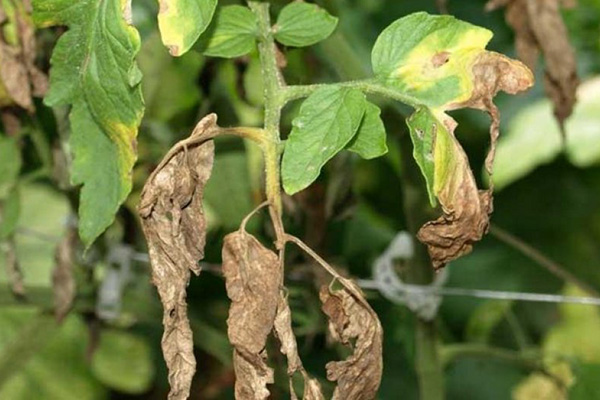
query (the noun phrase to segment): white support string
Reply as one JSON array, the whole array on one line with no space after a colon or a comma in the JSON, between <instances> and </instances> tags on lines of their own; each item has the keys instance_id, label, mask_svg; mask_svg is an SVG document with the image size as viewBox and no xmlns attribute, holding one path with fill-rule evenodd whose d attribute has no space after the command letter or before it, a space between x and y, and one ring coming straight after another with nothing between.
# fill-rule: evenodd
<instances>
[{"instance_id":1,"label":"white support string","mask_svg":"<svg viewBox=\"0 0 600 400\"><path fill-rule=\"evenodd\" d=\"M556 294L504 291L450 287L443 286L447 277L444 272L437 274L434 282L430 285L422 285L408 284L401 281L394 269L394 262L400 259L408 260L414 253L412 239L408 233L400 232L384 253L376 261L374 265L374 279L361 279L357 280L358 285L365 290L377 290L385 297L396 303L404 304L423 318L432 318L437 313L442 297L453 296L470 297L484 299L509 300L548 303L564 303L600 306L600 298L593 297L568 296ZM60 238L19 227L16 233L20 235L32 237L40 240L58 244ZM132 261L148 264L149 260L148 254L141 252L127 251ZM218 273L221 269L213 264L207 264L201 263L209 272Z\"/></svg>"}]
</instances>

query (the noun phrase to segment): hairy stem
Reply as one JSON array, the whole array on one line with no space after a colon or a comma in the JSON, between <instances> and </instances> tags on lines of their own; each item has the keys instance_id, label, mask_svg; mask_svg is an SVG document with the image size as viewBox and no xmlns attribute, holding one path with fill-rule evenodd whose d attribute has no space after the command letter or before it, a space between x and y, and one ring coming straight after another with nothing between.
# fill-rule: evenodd
<instances>
[{"instance_id":1,"label":"hairy stem","mask_svg":"<svg viewBox=\"0 0 600 400\"><path fill-rule=\"evenodd\" d=\"M337 86L354 88L362 91L365 93L378 95L395 100L408 105L416 106L418 102L415 98L399 91L388 88L376 79L363 79L359 80L354 80L332 84L291 85L284 88L283 95L285 102L308 96L318 89L334 85Z\"/></svg>"},{"instance_id":2,"label":"hairy stem","mask_svg":"<svg viewBox=\"0 0 600 400\"><path fill-rule=\"evenodd\" d=\"M280 168L280 131L279 126L282 107L286 104L282 94L285 84L277 63L277 50L272 33L269 12L269 4L265 2L250 1L249 6L257 17L259 30L258 46L264 89L264 110L265 114L264 129L267 139L264 144L263 148L265 163L266 196L270 204L269 210L275 226L279 246L283 245L282 235L284 231L281 216L282 212L281 197Z\"/></svg>"}]
</instances>

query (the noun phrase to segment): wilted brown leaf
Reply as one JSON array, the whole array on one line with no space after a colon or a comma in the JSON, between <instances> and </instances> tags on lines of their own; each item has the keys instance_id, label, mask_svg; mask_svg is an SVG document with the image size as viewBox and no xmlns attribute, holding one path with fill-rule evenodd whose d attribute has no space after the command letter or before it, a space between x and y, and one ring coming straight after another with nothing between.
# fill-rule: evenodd
<instances>
[{"instance_id":1,"label":"wilted brown leaf","mask_svg":"<svg viewBox=\"0 0 600 400\"><path fill-rule=\"evenodd\" d=\"M199 275L200 270L198 262L203 258L206 233L206 224L202 205L203 189L211 174L214 157L214 142L210 139L218 131L215 114L210 114L199 122L191 136L173 147L147 181L142 192L139 208L144 234L147 240L152 269L153 282L157 287L164 310L163 320L164 330L162 345L164 356L169 372L169 381L171 388L168 399L175 400L184 399L188 397L196 364L193 352L192 333L187 316L186 290L190 277L190 270Z\"/></svg>"},{"instance_id":2,"label":"wilted brown leaf","mask_svg":"<svg viewBox=\"0 0 600 400\"><path fill-rule=\"evenodd\" d=\"M292 329L291 311L286 298L281 294L274 323L274 331L281 344L281 352L287 357L288 363L287 373L289 377L290 391L291 399L296 400L297 396L294 390L292 382L292 377L297 371L302 373L304 380L304 391L303 400L324 400L320 384L315 378L311 378L305 370L298 353L296 339Z\"/></svg>"},{"instance_id":3,"label":"wilted brown leaf","mask_svg":"<svg viewBox=\"0 0 600 400\"><path fill-rule=\"evenodd\" d=\"M0 40L0 107L17 105L31 112L34 108L32 96L42 97L45 93L48 85L47 78L35 65L35 44L34 27L31 18L31 4L27 2L10 0L11 9L9 14L2 8L0 15L0 23L12 25L16 37L7 37L3 34Z\"/></svg>"},{"instance_id":4,"label":"wilted brown leaf","mask_svg":"<svg viewBox=\"0 0 600 400\"><path fill-rule=\"evenodd\" d=\"M490 11L502 6L506 7L506 20L515 32L516 48L519 56L528 67L534 70L540 51L545 59L545 85L547 93L554 105L554 113L564 132L564 120L571 115L576 99L576 89L579 83L576 71L576 62L574 50L569 42L568 33L560 13L560 7L573 7L575 2L571 0L491 0L486 5L486 10Z\"/></svg>"},{"instance_id":5,"label":"wilted brown leaf","mask_svg":"<svg viewBox=\"0 0 600 400\"><path fill-rule=\"evenodd\" d=\"M77 233L75 229L69 228L65 235L57 247L55 254L55 266L52 273L53 290L54 300L54 314L58 322L62 321L72 307L76 292L76 283L73 275L74 259L74 249Z\"/></svg>"},{"instance_id":6,"label":"wilted brown leaf","mask_svg":"<svg viewBox=\"0 0 600 400\"><path fill-rule=\"evenodd\" d=\"M449 262L470 252L474 243L480 240L487 231L489 224L489 215L493 211L492 201L493 183L492 176L496 145L499 134L500 114L493 102L493 97L500 91L515 94L525 90L533 84L533 75L525 65L495 52L482 52L475 60L472 69L472 76L474 88L470 99L464 102L448 105L449 110L468 107L487 111L491 118L490 133L490 149L486 158L485 166L490 178L490 190L479 192L465 152L453 134L457 123L445 113L442 121L435 120L434 125L438 135L443 128L448 138L445 150L445 154L451 154L452 163L451 170L446 173L444 181L439 185L437 196L444 214L436 220L427 223L419 230L417 238L427 246L434 268L438 269L443 267Z\"/></svg>"},{"instance_id":7,"label":"wilted brown leaf","mask_svg":"<svg viewBox=\"0 0 600 400\"><path fill-rule=\"evenodd\" d=\"M229 339L234 348L234 367L236 376L235 395L237 399L266 399L270 396L266 385L274 382L273 370L266 365L267 353L265 349L267 338L273 327L277 311L282 273L277 255L265 247L254 237L242 229L226 236L224 240L222 259L223 259L223 271L226 281L227 296L232 300L227 321Z\"/></svg>"},{"instance_id":8,"label":"wilted brown leaf","mask_svg":"<svg viewBox=\"0 0 600 400\"><path fill-rule=\"evenodd\" d=\"M344 280L345 284L343 289L333 291L326 286L321 287L320 298L323 304L322 309L329 319L329 330L334 339L353 349L353 354L343 361L331 362L327 364L327 378L331 381L336 381L337 385L332 400L370 400L375 398L379 387L382 374L382 327L375 313L361 295L359 289L350 281ZM350 291L345 285L351 285Z\"/></svg>"},{"instance_id":9,"label":"wilted brown leaf","mask_svg":"<svg viewBox=\"0 0 600 400\"><path fill-rule=\"evenodd\" d=\"M22 270L21 270L16 250L16 245L14 236L10 236L5 240L0 243L0 250L4 253L5 261L6 275L13 295L19 299L25 299L27 294L25 289Z\"/></svg>"}]
</instances>

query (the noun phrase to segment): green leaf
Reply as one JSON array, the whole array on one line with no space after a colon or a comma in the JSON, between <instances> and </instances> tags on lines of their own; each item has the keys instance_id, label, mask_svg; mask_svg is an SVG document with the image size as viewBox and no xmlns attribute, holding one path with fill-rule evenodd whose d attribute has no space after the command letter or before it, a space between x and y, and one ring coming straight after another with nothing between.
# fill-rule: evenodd
<instances>
[{"instance_id":1,"label":"green leaf","mask_svg":"<svg viewBox=\"0 0 600 400\"><path fill-rule=\"evenodd\" d=\"M367 101L365 113L358 130L355 136L346 148L348 150L356 153L365 159L372 159L386 154L388 150L386 142L386 136L385 127L380 117L381 111L377 106Z\"/></svg>"},{"instance_id":2,"label":"green leaf","mask_svg":"<svg viewBox=\"0 0 600 400\"><path fill-rule=\"evenodd\" d=\"M282 176L284 189L290 195L304 189L317 179L324 164L334 156L347 145L357 132L366 109L367 102L363 93L355 89L334 86L319 89L306 99L300 109L299 114L292 122L293 127L286 143L282 163Z\"/></svg>"},{"instance_id":3,"label":"green leaf","mask_svg":"<svg viewBox=\"0 0 600 400\"><path fill-rule=\"evenodd\" d=\"M510 123L506 133L501 136L498 145L495 164L494 181L497 188L502 188L525 176L539 166L553 161L563 150L561 135L559 127L553 116L552 105L548 100L541 100L526 107L515 116ZM566 135L566 154L571 163L579 167L589 167L600 163L600 78L595 78L582 84L577 91L577 97L578 101L571 116L565 122Z\"/></svg>"},{"instance_id":4,"label":"green leaf","mask_svg":"<svg viewBox=\"0 0 600 400\"><path fill-rule=\"evenodd\" d=\"M302 47L311 45L326 39L335 30L338 20L336 17L332 16L325 10L313 4L296 1L285 6L281 11L274 27L275 39L281 43L288 46Z\"/></svg>"},{"instance_id":5,"label":"green leaf","mask_svg":"<svg viewBox=\"0 0 600 400\"><path fill-rule=\"evenodd\" d=\"M22 164L21 153L19 147L15 138L0 135L0 200L1 200L9 196L12 191L18 177Z\"/></svg>"},{"instance_id":6,"label":"green leaf","mask_svg":"<svg viewBox=\"0 0 600 400\"><path fill-rule=\"evenodd\" d=\"M136 136L143 112L143 102L139 85L141 74L134 61L140 46L139 34L124 18L127 3L119 0L82 0L75 2L68 0L34 0L34 18L39 26L67 25L70 29L61 36L53 52L50 85L45 101L49 106L72 105L70 146L75 155L71 170L73 184L82 184L79 211L79 235L87 247L112 223L116 212L131 190L131 171L136 159Z\"/></svg>"},{"instance_id":7,"label":"green leaf","mask_svg":"<svg viewBox=\"0 0 600 400\"><path fill-rule=\"evenodd\" d=\"M456 19L451 16L433 16L423 12L418 12L399 19L386 28L379 36L372 50L372 64L375 75L385 85L415 99L415 103L435 107L443 106L449 103L459 103L469 99L473 90L473 82L471 70L472 65L478 55L483 52L492 35L491 31Z\"/></svg>"},{"instance_id":8,"label":"green leaf","mask_svg":"<svg viewBox=\"0 0 600 400\"><path fill-rule=\"evenodd\" d=\"M140 394L148 390L151 386L154 374L154 367L151 349L147 342L141 337L124 331L112 330L104 330L101 334L99 346L94 353L91 365L92 372L98 380L109 387L128 394Z\"/></svg>"},{"instance_id":9,"label":"green leaf","mask_svg":"<svg viewBox=\"0 0 600 400\"><path fill-rule=\"evenodd\" d=\"M203 53L208 56L230 58L242 56L253 50L258 32L258 28L256 16L246 7L235 5L219 8L212 24L202 37L200 46Z\"/></svg>"},{"instance_id":10,"label":"green leaf","mask_svg":"<svg viewBox=\"0 0 600 400\"><path fill-rule=\"evenodd\" d=\"M444 188L452 176L460 171L458 165L463 161L456 140L441 121L428 108L420 108L407 119L407 123L413 145L413 155L425 179L431 205L435 207L437 194Z\"/></svg>"},{"instance_id":11,"label":"green leaf","mask_svg":"<svg viewBox=\"0 0 600 400\"><path fill-rule=\"evenodd\" d=\"M159 0L160 8L158 15L158 19L159 27L163 43L168 48L171 55L176 56L180 56L186 53L194 44L203 32L207 29L214 15L217 4L217 0Z\"/></svg>"}]
</instances>

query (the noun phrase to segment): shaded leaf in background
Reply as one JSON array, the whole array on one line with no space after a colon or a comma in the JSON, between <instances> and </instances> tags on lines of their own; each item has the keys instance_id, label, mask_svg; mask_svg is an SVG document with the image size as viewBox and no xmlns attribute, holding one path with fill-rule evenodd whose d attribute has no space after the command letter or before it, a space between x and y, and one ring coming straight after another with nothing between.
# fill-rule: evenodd
<instances>
[{"instance_id":1,"label":"shaded leaf in background","mask_svg":"<svg viewBox=\"0 0 600 400\"><path fill-rule=\"evenodd\" d=\"M321 41L330 36L337 26L338 18L332 16L325 10L314 4L296 1L285 6L280 12L274 27L274 36L277 41L287 46L303 47L312 45Z\"/></svg>"},{"instance_id":2,"label":"shaded leaf in background","mask_svg":"<svg viewBox=\"0 0 600 400\"><path fill-rule=\"evenodd\" d=\"M355 89L337 87L333 86L317 90L303 102L298 115L292 122L292 129L286 143L282 161L282 177L284 190L290 195L304 189L317 179L324 164L334 156L350 142L357 132L366 109L367 102L363 93Z\"/></svg>"},{"instance_id":3,"label":"shaded leaf in background","mask_svg":"<svg viewBox=\"0 0 600 400\"><path fill-rule=\"evenodd\" d=\"M471 314L465 330L465 337L468 342L488 343L494 330L505 317L513 305L513 301L503 300L488 300L477 307L477 309Z\"/></svg>"},{"instance_id":4,"label":"shaded leaf in background","mask_svg":"<svg viewBox=\"0 0 600 400\"><path fill-rule=\"evenodd\" d=\"M243 226L240 230L225 236L223 244L223 272L226 282L227 295L232 301L227 322L229 339L234 348L234 366L236 377L235 387L236 399L267 399L270 395L267 385L274 383L273 370L266 364L267 356L266 345L267 337L273 328L278 307L282 274L277 255L265 247L253 236L245 232Z\"/></svg>"},{"instance_id":5,"label":"shaded leaf in background","mask_svg":"<svg viewBox=\"0 0 600 400\"><path fill-rule=\"evenodd\" d=\"M569 391L569 400L596 400L600 399L600 385L598 385L598 376L600 376L600 363L594 364L582 364L575 367L576 379L574 384Z\"/></svg>"},{"instance_id":6,"label":"shaded leaf in background","mask_svg":"<svg viewBox=\"0 0 600 400\"><path fill-rule=\"evenodd\" d=\"M23 272L25 286L29 288L48 288L52 286L51 281L56 245L52 240L44 240L44 238L58 238L66 231L65 223L71 213L69 204L66 197L46 185L38 184L21 184L19 188L21 198L20 207L22 216L26 214L27 218L19 218L18 227L23 230L34 234L16 235L16 249ZM4 260L0 259L0 284L6 283ZM51 304L51 297L46 300Z\"/></svg>"},{"instance_id":7,"label":"shaded leaf in background","mask_svg":"<svg viewBox=\"0 0 600 400\"><path fill-rule=\"evenodd\" d=\"M356 153L365 159L371 159L379 157L387 153L386 134L385 127L380 117L381 109L368 101L362 121L355 136L347 146L346 149Z\"/></svg>"},{"instance_id":8,"label":"shaded leaf in background","mask_svg":"<svg viewBox=\"0 0 600 400\"><path fill-rule=\"evenodd\" d=\"M148 37L143 43L137 59L140 69L144 76L142 87L145 103L145 118L154 121L168 122L175 117L197 105L201 97L201 92L195 86L203 64L203 57L195 52L190 52L179 58L174 58L169 55L160 42L160 37L155 33Z\"/></svg>"},{"instance_id":9,"label":"shaded leaf in background","mask_svg":"<svg viewBox=\"0 0 600 400\"><path fill-rule=\"evenodd\" d=\"M106 329L101 333L98 347L95 349L91 363L91 369L95 377L101 382L110 388L129 394L140 394L145 392L150 388L154 374L154 361L150 347L144 338L128 332L111 329Z\"/></svg>"},{"instance_id":10,"label":"shaded leaf in background","mask_svg":"<svg viewBox=\"0 0 600 400\"><path fill-rule=\"evenodd\" d=\"M74 158L71 168L71 179L74 184L82 184L79 209L79 233L82 241L87 248L113 221L116 212L131 190L131 171L136 159L136 138L143 111L143 104L140 87L141 74L134 61L140 47L140 40L137 31L128 22L128 3L117 0L108 0L100 2L93 0L82 0L75 3L63 0L34 0L34 18L37 25L43 27L66 25L70 29L61 36L53 52L51 61L50 88L45 99L48 106L72 105L70 119L71 125L70 145Z\"/></svg>"},{"instance_id":11,"label":"shaded leaf in background","mask_svg":"<svg viewBox=\"0 0 600 400\"><path fill-rule=\"evenodd\" d=\"M328 380L336 382L337 384L332 400L367 400L375 398L381 381L383 367L382 350L383 331L377 316L362 296L360 298L354 297L361 292L352 282L346 281L355 289L351 292L346 288L334 291L323 285L319 294L322 304L323 312L329 317L329 331L335 340L351 348L354 352L344 360L331 362L326 365Z\"/></svg>"},{"instance_id":12,"label":"shaded leaf in background","mask_svg":"<svg viewBox=\"0 0 600 400\"><path fill-rule=\"evenodd\" d=\"M564 121L571 115L576 99L576 90L579 83L576 66L575 53L569 41L568 33L560 12L560 7L568 2L561 0L491 0L486 5L486 10L493 10L501 6L506 6L506 19L515 31L516 48L520 59L530 68L534 71L540 51L543 55L545 62L545 85L548 96L554 105L554 113L562 130L564 131Z\"/></svg>"},{"instance_id":13,"label":"shaded leaf in background","mask_svg":"<svg viewBox=\"0 0 600 400\"><path fill-rule=\"evenodd\" d=\"M0 387L0 398L15 400L46 399L51 400L99 400L106 399L107 391L93 376L85 357L88 340L88 333L84 322L78 315L71 315L66 318L62 325L58 326L51 314L45 315L36 310L20 306L16 308L3 308L0 312L1 327L0 334L0 360L11 361L5 357L17 346L22 346L16 355L17 359L9 363L10 374ZM0 370L6 371L5 365L0 365Z\"/></svg>"},{"instance_id":14,"label":"shaded leaf in background","mask_svg":"<svg viewBox=\"0 0 600 400\"><path fill-rule=\"evenodd\" d=\"M255 42L258 35L258 27L256 17L249 8L237 5L223 7L218 9L212 24L202 37L199 46L204 55L215 57L233 58L248 54L255 46Z\"/></svg>"},{"instance_id":15,"label":"shaded leaf in background","mask_svg":"<svg viewBox=\"0 0 600 400\"><path fill-rule=\"evenodd\" d=\"M179 400L188 398L196 363L194 358L192 333L187 315L186 291L190 278L190 270L199 275L200 271L199 261L203 258L206 235L206 225L202 203L203 189L211 174L214 156L214 143L210 139L217 129L215 113L202 118L189 138L199 140L194 145L176 144L167 154L160 164L148 179L143 189L138 210L142 221L142 227L147 241L152 269L153 282L157 288L164 308L163 315L164 332L161 343L165 360L169 370L169 381L171 388L168 399Z\"/></svg>"},{"instance_id":16,"label":"shaded leaf in background","mask_svg":"<svg viewBox=\"0 0 600 400\"><path fill-rule=\"evenodd\" d=\"M498 187L502 188L525 176L538 166L553 161L563 150L558 123L550 118L552 106L549 101L544 100L529 105L518 113L510 123L507 132L499 141L495 169L494 180ZM575 165L582 168L589 167L600 163L600 78L595 78L585 82L578 88L577 95L578 101L574 108L573 115L564 123L567 135L565 152L569 160Z\"/></svg>"},{"instance_id":17,"label":"shaded leaf in background","mask_svg":"<svg viewBox=\"0 0 600 400\"><path fill-rule=\"evenodd\" d=\"M162 40L164 44L169 50L170 54L174 56L180 56L186 53L210 24L217 5L217 0L159 0L159 5L158 22Z\"/></svg>"},{"instance_id":18,"label":"shaded leaf in background","mask_svg":"<svg viewBox=\"0 0 600 400\"><path fill-rule=\"evenodd\" d=\"M224 152L216 155L214 170L212 178L208 183L205 189L205 202L211 206L219 222L225 230L230 231L236 228L247 214L251 212L254 206L252 201L252 197L248 172L247 167L247 155L243 152ZM253 219L248 222L249 230L256 225L254 222L258 219Z\"/></svg>"}]
</instances>

